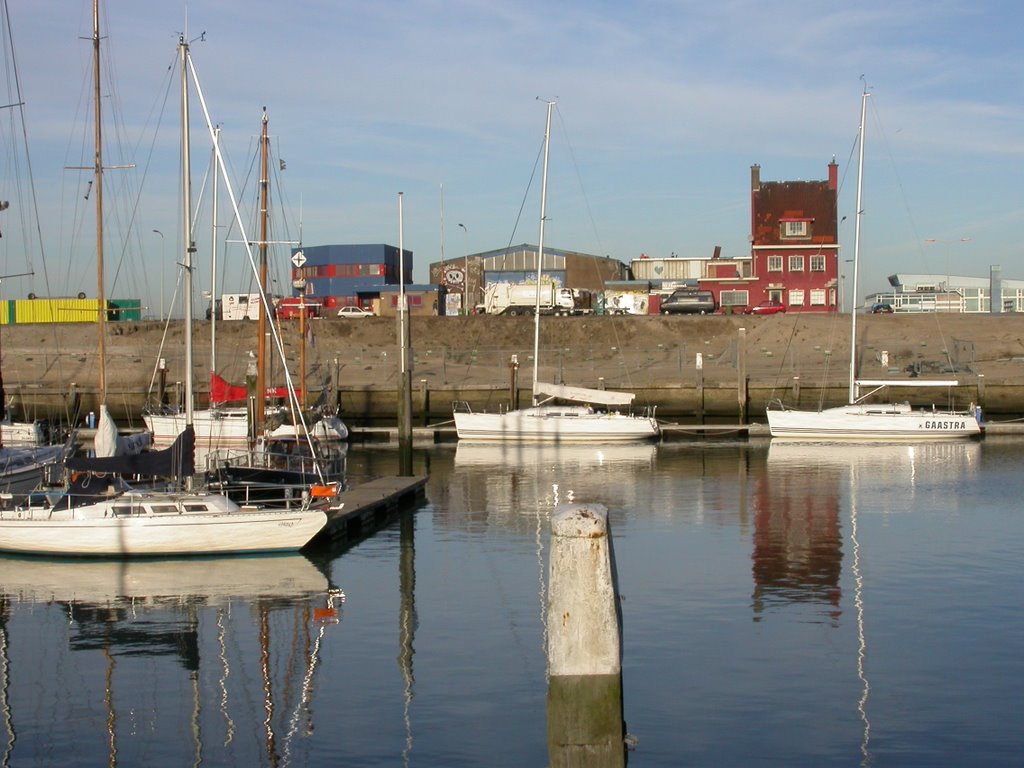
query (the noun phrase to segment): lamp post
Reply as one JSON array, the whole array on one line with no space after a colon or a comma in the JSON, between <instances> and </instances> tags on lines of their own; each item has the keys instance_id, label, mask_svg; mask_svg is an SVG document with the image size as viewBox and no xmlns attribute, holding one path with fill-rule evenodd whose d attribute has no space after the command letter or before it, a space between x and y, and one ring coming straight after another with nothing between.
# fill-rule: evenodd
<instances>
[{"instance_id":1,"label":"lamp post","mask_svg":"<svg viewBox=\"0 0 1024 768\"><path fill-rule=\"evenodd\" d=\"M951 244L964 243L970 242L972 238L968 236L962 237L956 240L945 240L933 238L928 238L923 241L925 245L943 244L947 246L945 249L946 273L946 278L944 286L945 300L945 306L947 313L949 310L949 301L951 270L951 250L947 247Z\"/></svg>"},{"instance_id":2,"label":"lamp post","mask_svg":"<svg viewBox=\"0 0 1024 768\"><path fill-rule=\"evenodd\" d=\"M164 260L164 247L165 239L163 234L160 230L154 229L151 231L161 237L161 256L159 272L160 276L160 305L161 321L164 321L164 282L163 277L165 265Z\"/></svg>"},{"instance_id":3,"label":"lamp post","mask_svg":"<svg viewBox=\"0 0 1024 768\"><path fill-rule=\"evenodd\" d=\"M465 241L464 273L463 284L463 313L468 315L470 310L468 303L470 295L469 282L469 262L468 239L468 230L464 224L460 223L457 226L463 230L466 236Z\"/></svg>"}]
</instances>

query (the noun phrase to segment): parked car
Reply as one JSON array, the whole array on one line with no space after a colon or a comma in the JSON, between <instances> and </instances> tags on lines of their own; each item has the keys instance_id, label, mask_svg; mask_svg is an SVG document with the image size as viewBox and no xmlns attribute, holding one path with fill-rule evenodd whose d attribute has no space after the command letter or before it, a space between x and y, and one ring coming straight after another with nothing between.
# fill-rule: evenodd
<instances>
[{"instance_id":1,"label":"parked car","mask_svg":"<svg viewBox=\"0 0 1024 768\"><path fill-rule=\"evenodd\" d=\"M753 314L764 315L780 313L784 313L786 309L785 305L779 301L773 300L766 300L752 307L748 307L744 309L744 314Z\"/></svg>"},{"instance_id":2,"label":"parked car","mask_svg":"<svg viewBox=\"0 0 1024 768\"><path fill-rule=\"evenodd\" d=\"M354 305L348 305L340 308L337 313L337 316L343 318L356 318L373 317L374 313L370 311Z\"/></svg>"},{"instance_id":3,"label":"parked car","mask_svg":"<svg viewBox=\"0 0 1024 768\"><path fill-rule=\"evenodd\" d=\"M894 312L893 308L890 304L886 303L875 303L871 308L871 313L876 314L889 314Z\"/></svg>"},{"instance_id":4,"label":"parked car","mask_svg":"<svg viewBox=\"0 0 1024 768\"><path fill-rule=\"evenodd\" d=\"M676 313L687 313L702 314L713 313L716 308L715 296L709 291L687 290L676 290L667 298L660 303L660 310L663 314Z\"/></svg>"}]
</instances>

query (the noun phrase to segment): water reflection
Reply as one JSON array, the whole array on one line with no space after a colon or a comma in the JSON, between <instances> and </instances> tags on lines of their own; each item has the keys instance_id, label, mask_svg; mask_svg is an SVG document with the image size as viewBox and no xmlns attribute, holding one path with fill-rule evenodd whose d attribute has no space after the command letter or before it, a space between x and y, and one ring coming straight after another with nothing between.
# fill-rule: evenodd
<instances>
[{"instance_id":1,"label":"water reflection","mask_svg":"<svg viewBox=\"0 0 1024 768\"><path fill-rule=\"evenodd\" d=\"M919 473L928 472L928 492L935 492L935 475L943 477L942 484L954 484L977 469L980 455L979 442L947 442L928 444L854 444L772 441L768 450L766 471L755 501L755 525L753 559L754 590L752 600L756 620L760 620L769 605L806 602L824 609L829 621L835 624L841 613L841 579L843 544L841 509L851 498L850 479L853 473L869 477L882 492L861 504L861 511L901 512L911 510ZM888 489L898 489L898 496L884 492Z\"/></svg>"},{"instance_id":2,"label":"water reflection","mask_svg":"<svg viewBox=\"0 0 1024 768\"><path fill-rule=\"evenodd\" d=\"M139 764L152 746L147 734L154 725L192 735L190 744L159 742L165 764L186 762L174 749L187 750L189 763L219 762L220 749L235 757L256 746L253 763L280 765L312 727L311 694L324 630L338 621L343 595L331 586L328 577L301 554L269 557L136 561L69 561L0 557L0 621L3 679L3 717L7 738L3 766L34 753L76 754L84 763L98 762L101 751L107 764ZM101 702L103 743L95 742L96 730L81 725ZM51 717L40 718L35 703L23 712L14 703L45 702ZM259 721L259 745L237 736L251 732ZM187 695L162 696L185 685L192 691ZM70 744L67 722L76 722L74 744ZM42 644L36 638L40 627L47 629Z\"/></svg>"}]
</instances>

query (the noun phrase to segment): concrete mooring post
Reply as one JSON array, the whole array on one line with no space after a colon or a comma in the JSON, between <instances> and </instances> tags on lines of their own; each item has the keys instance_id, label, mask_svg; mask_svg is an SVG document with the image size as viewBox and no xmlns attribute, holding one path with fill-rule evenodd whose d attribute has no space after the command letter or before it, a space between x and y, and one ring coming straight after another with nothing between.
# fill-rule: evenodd
<instances>
[{"instance_id":1,"label":"concrete mooring post","mask_svg":"<svg viewBox=\"0 0 1024 768\"><path fill-rule=\"evenodd\" d=\"M548 633L547 656L549 676L548 709L548 744L550 765L554 768L585 766L589 768L611 768L625 765L621 664L621 618L617 601L617 582L606 508L598 504L573 504L557 507L553 515L547 619Z\"/></svg>"}]
</instances>

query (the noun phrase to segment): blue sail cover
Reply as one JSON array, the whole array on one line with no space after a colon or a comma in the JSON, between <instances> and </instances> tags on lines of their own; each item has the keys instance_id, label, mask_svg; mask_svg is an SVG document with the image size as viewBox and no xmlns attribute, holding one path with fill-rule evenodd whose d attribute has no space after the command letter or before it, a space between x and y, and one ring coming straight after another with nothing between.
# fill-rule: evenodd
<instances>
[{"instance_id":1,"label":"blue sail cover","mask_svg":"<svg viewBox=\"0 0 1024 768\"><path fill-rule=\"evenodd\" d=\"M178 436L172 445L165 449L144 452L133 455L108 457L70 457L64 463L69 470L97 473L112 473L120 475L141 475L150 477L183 478L195 474L195 434L193 426L189 424Z\"/></svg>"}]
</instances>

